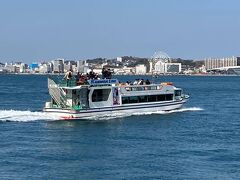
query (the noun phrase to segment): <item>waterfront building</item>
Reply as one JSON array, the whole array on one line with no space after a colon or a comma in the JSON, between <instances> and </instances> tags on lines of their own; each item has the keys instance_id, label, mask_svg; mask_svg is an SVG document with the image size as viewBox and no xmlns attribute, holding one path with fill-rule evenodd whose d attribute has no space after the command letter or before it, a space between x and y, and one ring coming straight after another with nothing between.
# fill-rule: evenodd
<instances>
[{"instance_id":1,"label":"waterfront building","mask_svg":"<svg viewBox=\"0 0 240 180\"><path fill-rule=\"evenodd\" d=\"M122 62L122 57L117 57L117 62Z\"/></svg>"},{"instance_id":2,"label":"waterfront building","mask_svg":"<svg viewBox=\"0 0 240 180\"><path fill-rule=\"evenodd\" d=\"M118 67L114 67L113 70L114 74L117 75L121 75L125 74L124 70L122 68Z\"/></svg>"},{"instance_id":3,"label":"waterfront building","mask_svg":"<svg viewBox=\"0 0 240 180\"><path fill-rule=\"evenodd\" d=\"M233 66L237 66L237 58L233 56L234 57L222 58L209 58L205 59L205 64L206 70L209 70L217 68L226 67Z\"/></svg>"},{"instance_id":4,"label":"waterfront building","mask_svg":"<svg viewBox=\"0 0 240 180\"><path fill-rule=\"evenodd\" d=\"M157 61L155 64L154 68L154 72L158 74L161 73L159 74L164 74L165 72L165 65L163 64L166 64L162 61Z\"/></svg>"},{"instance_id":5,"label":"waterfront building","mask_svg":"<svg viewBox=\"0 0 240 180\"><path fill-rule=\"evenodd\" d=\"M151 61L149 61L149 66L150 70L149 68L149 73L152 73L153 71L153 62Z\"/></svg>"},{"instance_id":6,"label":"waterfront building","mask_svg":"<svg viewBox=\"0 0 240 180\"><path fill-rule=\"evenodd\" d=\"M22 73L26 73L26 69L28 69L28 65L24 63L20 63L19 68L19 72Z\"/></svg>"},{"instance_id":7,"label":"waterfront building","mask_svg":"<svg viewBox=\"0 0 240 180\"><path fill-rule=\"evenodd\" d=\"M85 74L89 72L90 70L88 63L84 60L81 60L77 61L77 71L81 73L85 73Z\"/></svg>"},{"instance_id":8,"label":"waterfront building","mask_svg":"<svg viewBox=\"0 0 240 180\"><path fill-rule=\"evenodd\" d=\"M12 73L16 73L17 71L17 70L16 66L11 63L10 64L6 63L4 68L7 72Z\"/></svg>"},{"instance_id":9,"label":"waterfront building","mask_svg":"<svg viewBox=\"0 0 240 180\"><path fill-rule=\"evenodd\" d=\"M147 68L144 64L140 64L136 66L135 69L136 69L135 72L137 74L146 74L147 70Z\"/></svg>"},{"instance_id":10,"label":"waterfront building","mask_svg":"<svg viewBox=\"0 0 240 180\"><path fill-rule=\"evenodd\" d=\"M124 66L122 69L124 73L122 74L127 75L135 74L135 68Z\"/></svg>"},{"instance_id":11,"label":"waterfront building","mask_svg":"<svg viewBox=\"0 0 240 180\"><path fill-rule=\"evenodd\" d=\"M39 64L37 63L32 63L29 65L30 71L35 71L36 68L39 68Z\"/></svg>"},{"instance_id":12,"label":"waterfront building","mask_svg":"<svg viewBox=\"0 0 240 180\"><path fill-rule=\"evenodd\" d=\"M237 57L237 66L240 66L240 57Z\"/></svg>"},{"instance_id":13,"label":"waterfront building","mask_svg":"<svg viewBox=\"0 0 240 180\"><path fill-rule=\"evenodd\" d=\"M170 73L177 74L181 72L181 63L164 63L164 67L165 65L164 69L165 73Z\"/></svg>"},{"instance_id":14,"label":"waterfront building","mask_svg":"<svg viewBox=\"0 0 240 180\"><path fill-rule=\"evenodd\" d=\"M35 69L39 71L38 72L43 74L47 73L51 73L52 71L51 63L44 63L40 64L38 69Z\"/></svg>"},{"instance_id":15,"label":"waterfront building","mask_svg":"<svg viewBox=\"0 0 240 180\"><path fill-rule=\"evenodd\" d=\"M181 63L172 63L160 61L156 62L155 65L154 72L158 74L159 74L174 73L172 74L180 73L181 71Z\"/></svg>"},{"instance_id":16,"label":"waterfront building","mask_svg":"<svg viewBox=\"0 0 240 180\"><path fill-rule=\"evenodd\" d=\"M52 61L53 67L53 73L63 73L64 71L64 59L57 59Z\"/></svg>"}]
</instances>

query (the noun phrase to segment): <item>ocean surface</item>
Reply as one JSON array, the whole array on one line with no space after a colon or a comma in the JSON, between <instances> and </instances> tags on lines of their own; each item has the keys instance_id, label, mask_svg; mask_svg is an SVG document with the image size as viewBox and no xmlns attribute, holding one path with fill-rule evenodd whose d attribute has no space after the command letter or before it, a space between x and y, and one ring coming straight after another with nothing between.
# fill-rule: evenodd
<instances>
[{"instance_id":1,"label":"ocean surface","mask_svg":"<svg viewBox=\"0 0 240 180\"><path fill-rule=\"evenodd\" d=\"M55 117L51 117L41 111L45 102L49 98L47 86L47 75L0 75L0 179L133 179L239 179L240 175L240 76L208 76L169 76L154 78L155 82L170 81L179 87L183 88L191 97L182 109L168 112L150 112L144 114L140 112L133 115L127 114L108 114L104 117L95 118L85 121L55 121ZM140 76L119 76L120 81L133 80Z\"/></svg>"}]
</instances>

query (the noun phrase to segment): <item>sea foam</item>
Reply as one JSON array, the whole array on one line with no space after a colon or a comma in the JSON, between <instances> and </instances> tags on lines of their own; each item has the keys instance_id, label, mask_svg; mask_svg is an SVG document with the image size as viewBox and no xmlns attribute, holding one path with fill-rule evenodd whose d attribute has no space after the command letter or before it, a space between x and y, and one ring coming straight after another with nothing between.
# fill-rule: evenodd
<instances>
[{"instance_id":1,"label":"sea foam","mask_svg":"<svg viewBox=\"0 0 240 180\"><path fill-rule=\"evenodd\" d=\"M55 121L59 119L56 115L49 114L44 112L21 111L19 110L0 110L0 121L5 121L22 122L43 121ZM188 108L184 108L175 110L167 111L153 111L145 112L125 113L112 113L107 115L93 116L86 119L89 120L108 120L112 119L121 118L127 117L135 115L136 116L142 115L161 114L163 115L166 114L178 113L192 111L202 111L203 109L199 107L190 107Z\"/></svg>"},{"instance_id":2,"label":"sea foam","mask_svg":"<svg viewBox=\"0 0 240 180\"><path fill-rule=\"evenodd\" d=\"M11 110L0 110L0 121L8 121L23 122L27 122L43 120L56 120L59 119L55 116L48 114L44 112L35 112L29 111Z\"/></svg>"}]
</instances>

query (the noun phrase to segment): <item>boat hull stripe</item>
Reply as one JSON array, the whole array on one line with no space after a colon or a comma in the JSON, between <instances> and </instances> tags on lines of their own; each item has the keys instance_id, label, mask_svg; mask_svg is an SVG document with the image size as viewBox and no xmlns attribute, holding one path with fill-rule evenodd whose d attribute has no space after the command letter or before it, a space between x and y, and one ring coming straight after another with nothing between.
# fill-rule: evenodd
<instances>
[{"instance_id":1,"label":"boat hull stripe","mask_svg":"<svg viewBox=\"0 0 240 180\"><path fill-rule=\"evenodd\" d=\"M149 108L162 107L166 106L177 105L183 104L187 101L183 101L175 103L159 104L143 105L126 106L124 108L122 107L118 107L108 108L110 107L104 108L98 108L98 110L86 110L82 111L68 110L62 111L62 109L59 109L59 111L55 108L45 108L45 112L53 112L60 113L77 114L83 114L88 113L101 112L112 111L127 110L140 109ZM143 107L138 107L141 106ZM48 111L49 110L51 111Z\"/></svg>"}]
</instances>

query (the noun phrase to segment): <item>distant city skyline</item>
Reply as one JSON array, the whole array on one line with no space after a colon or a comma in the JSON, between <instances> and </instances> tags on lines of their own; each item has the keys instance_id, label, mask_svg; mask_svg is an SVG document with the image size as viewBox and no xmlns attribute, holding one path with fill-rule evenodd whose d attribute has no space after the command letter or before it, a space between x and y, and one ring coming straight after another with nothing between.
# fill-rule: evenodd
<instances>
[{"instance_id":1,"label":"distant city skyline","mask_svg":"<svg viewBox=\"0 0 240 180\"><path fill-rule=\"evenodd\" d=\"M164 51L168 53L170 57L176 58L193 59L203 59L209 57L219 57L240 56L240 38L239 34L240 30L240 1L236 0L204 0L200 1L184 0L123 0L119 1L107 0L75 0L67 1L61 0L41 1L21 0L23 1L12 0L0 2L0 61L14 61L18 60L28 63L46 59L46 60L60 58L72 59L76 60L81 59L90 59L100 57L112 58L125 55L141 57L151 57L155 51Z\"/></svg>"}]
</instances>

